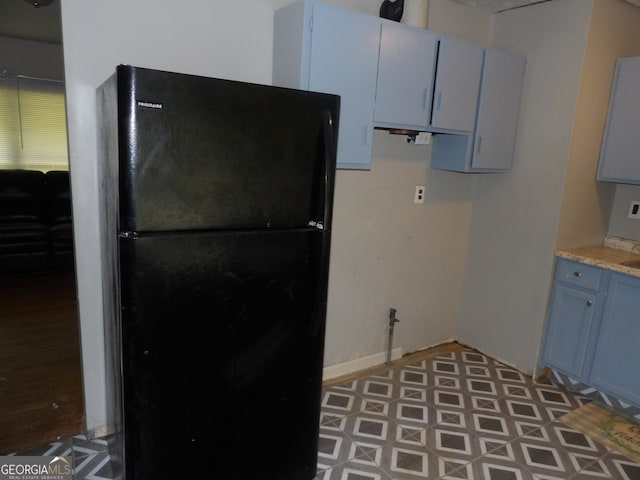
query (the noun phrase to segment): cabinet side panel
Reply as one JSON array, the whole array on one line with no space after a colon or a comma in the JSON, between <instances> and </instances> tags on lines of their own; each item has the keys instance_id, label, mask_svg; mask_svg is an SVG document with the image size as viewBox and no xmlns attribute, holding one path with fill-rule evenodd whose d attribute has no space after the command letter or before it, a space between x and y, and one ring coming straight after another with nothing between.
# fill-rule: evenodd
<instances>
[{"instance_id":1,"label":"cabinet side panel","mask_svg":"<svg viewBox=\"0 0 640 480\"><path fill-rule=\"evenodd\" d=\"M306 75L309 43L308 34L309 20L305 14L308 10L306 2L299 2L278 10L274 14L273 66L272 79L273 85L284 87L302 89L307 87Z\"/></svg>"}]
</instances>

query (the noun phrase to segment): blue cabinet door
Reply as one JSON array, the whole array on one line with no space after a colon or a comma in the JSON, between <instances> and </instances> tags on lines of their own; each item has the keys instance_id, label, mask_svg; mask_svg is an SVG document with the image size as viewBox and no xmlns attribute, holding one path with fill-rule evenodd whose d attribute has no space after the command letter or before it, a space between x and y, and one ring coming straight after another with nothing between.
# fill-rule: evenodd
<instances>
[{"instance_id":1,"label":"blue cabinet door","mask_svg":"<svg viewBox=\"0 0 640 480\"><path fill-rule=\"evenodd\" d=\"M434 135L431 159L432 168L464 172L505 172L511 169L515 147L517 128L524 77L524 71L526 60L524 56L492 48L485 48L480 88L474 130L470 133L449 133Z\"/></svg>"},{"instance_id":2,"label":"blue cabinet door","mask_svg":"<svg viewBox=\"0 0 640 480\"><path fill-rule=\"evenodd\" d=\"M475 124L483 60L484 47L482 45L449 37L440 38L434 94L433 107L431 118L431 125L436 128L471 132Z\"/></svg>"},{"instance_id":3,"label":"blue cabinet door","mask_svg":"<svg viewBox=\"0 0 640 480\"><path fill-rule=\"evenodd\" d=\"M639 133L640 117L640 96L638 92L640 84L640 57L618 59L617 61L610 101L607 121L602 144L597 180L636 184L640 184L640 137Z\"/></svg>"},{"instance_id":4,"label":"blue cabinet door","mask_svg":"<svg viewBox=\"0 0 640 480\"><path fill-rule=\"evenodd\" d=\"M590 330L595 309L596 298L595 294L556 283L553 290L548 322L546 329L542 359L544 365L558 370L576 379L581 379Z\"/></svg>"},{"instance_id":5,"label":"blue cabinet door","mask_svg":"<svg viewBox=\"0 0 640 480\"><path fill-rule=\"evenodd\" d=\"M375 17L318 3L313 5L313 11L308 90L341 95L341 102L337 156L338 168L369 168L371 160L376 77L380 36L380 21Z\"/></svg>"},{"instance_id":6,"label":"blue cabinet door","mask_svg":"<svg viewBox=\"0 0 640 480\"><path fill-rule=\"evenodd\" d=\"M471 161L471 170L482 171L508 171L511 167L514 153L518 120L524 79L525 58L521 55L490 48L486 48L485 53L481 89L474 143L474 149Z\"/></svg>"},{"instance_id":7,"label":"blue cabinet door","mask_svg":"<svg viewBox=\"0 0 640 480\"><path fill-rule=\"evenodd\" d=\"M609 283L607 297L597 338L590 379L590 383L604 391L630 403L640 407L640 278L612 272Z\"/></svg>"},{"instance_id":8,"label":"blue cabinet door","mask_svg":"<svg viewBox=\"0 0 640 480\"><path fill-rule=\"evenodd\" d=\"M383 22L382 27L377 79L377 89L375 107L375 121L377 125L399 128L415 128L424 130L428 124L432 93L432 86L436 55L437 35L429 31L391 22Z\"/></svg>"}]
</instances>

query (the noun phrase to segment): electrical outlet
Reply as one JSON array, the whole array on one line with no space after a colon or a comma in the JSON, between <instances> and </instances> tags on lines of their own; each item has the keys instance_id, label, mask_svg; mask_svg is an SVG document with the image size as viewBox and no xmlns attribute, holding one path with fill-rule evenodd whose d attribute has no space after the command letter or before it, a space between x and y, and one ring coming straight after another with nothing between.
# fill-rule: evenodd
<instances>
[{"instance_id":1,"label":"electrical outlet","mask_svg":"<svg viewBox=\"0 0 640 480\"><path fill-rule=\"evenodd\" d=\"M414 203L417 204L423 204L424 202L424 198L426 187L423 185L417 185L415 188Z\"/></svg>"},{"instance_id":2,"label":"electrical outlet","mask_svg":"<svg viewBox=\"0 0 640 480\"><path fill-rule=\"evenodd\" d=\"M630 207L628 214L628 218L639 219L640 219L640 201L632 201Z\"/></svg>"}]
</instances>

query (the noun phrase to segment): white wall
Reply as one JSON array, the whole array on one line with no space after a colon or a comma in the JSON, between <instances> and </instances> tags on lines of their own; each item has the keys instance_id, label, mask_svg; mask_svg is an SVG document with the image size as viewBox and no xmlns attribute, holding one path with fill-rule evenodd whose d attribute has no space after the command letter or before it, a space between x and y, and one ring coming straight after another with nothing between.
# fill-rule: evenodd
<instances>
[{"instance_id":1,"label":"white wall","mask_svg":"<svg viewBox=\"0 0 640 480\"><path fill-rule=\"evenodd\" d=\"M406 137L390 135L385 131L375 131L371 172L338 171L336 187L325 356L325 365L332 365L385 351L389 307L396 307L401 323L395 328L394 347L402 347L405 352L417 350L456 336L458 312L466 254L470 209L470 184L467 178L448 172L433 171L427 168L431 147L406 144ZM425 205L413 204L414 189L417 184L427 185Z\"/></svg>"},{"instance_id":2,"label":"white wall","mask_svg":"<svg viewBox=\"0 0 640 480\"><path fill-rule=\"evenodd\" d=\"M616 58L640 55L640 9L623 0L595 0L587 44L569 157L556 244L558 248L585 246L600 244L608 230L626 237L640 234L640 222L626 221L629 204L623 201L628 189L616 188L615 184L595 181L614 72ZM615 194L616 204L612 206Z\"/></svg>"},{"instance_id":3,"label":"white wall","mask_svg":"<svg viewBox=\"0 0 640 480\"><path fill-rule=\"evenodd\" d=\"M408 145L404 136L393 136L384 131L375 131L371 171L337 171L325 352L325 365L333 365L371 355L385 352L389 308L397 308L400 321L394 332L394 346L410 352L456 337L463 277L465 265L471 208L471 176L429 169L431 146ZM490 16L450 0L430 0L429 29L485 44L489 41ZM334 4L374 15L378 14L379 4L366 0L330 0ZM414 205L413 200L415 185L427 185L425 205Z\"/></svg>"},{"instance_id":4,"label":"white wall","mask_svg":"<svg viewBox=\"0 0 640 480\"><path fill-rule=\"evenodd\" d=\"M91 430L105 426L104 356L98 203L95 97L95 88L114 72L115 66L122 63L152 68L270 84L271 69L272 9L261 0L244 0L240 2L188 0L177 3L171 0L140 0L133 2L126 0L65 0L62 4L62 15L70 155L74 210L78 286L87 428Z\"/></svg>"},{"instance_id":5,"label":"white wall","mask_svg":"<svg viewBox=\"0 0 640 480\"><path fill-rule=\"evenodd\" d=\"M483 175L475 177L469 253L460 325L460 339L524 371L532 372L537 362L539 341L544 323L567 160L593 0L557 0L494 15L492 31L492 45L524 54L527 58L524 90L513 170L507 175Z\"/></svg>"},{"instance_id":6,"label":"white wall","mask_svg":"<svg viewBox=\"0 0 640 480\"><path fill-rule=\"evenodd\" d=\"M640 8L634 6L621 0L596 0L597 28L595 34L590 35L590 41L594 43L593 50L598 54L608 56L606 66L602 75L606 74L612 79L616 58L640 56ZM640 186L620 184L604 184L607 186L602 188L610 188L615 190L615 194L609 217L607 234L640 241L640 221L627 217L631 201L640 201ZM606 92L607 108L609 97L609 88Z\"/></svg>"},{"instance_id":7,"label":"white wall","mask_svg":"<svg viewBox=\"0 0 640 480\"><path fill-rule=\"evenodd\" d=\"M640 241L640 220L636 219L631 219L627 217L629 210L632 201L640 201L640 186L632 185L621 185L616 186L615 197L611 212L608 234L614 236Z\"/></svg>"},{"instance_id":8,"label":"white wall","mask_svg":"<svg viewBox=\"0 0 640 480\"><path fill-rule=\"evenodd\" d=\"M337 175L325 363L329 365L381 352L386 348L384 330L389 306L397 307L401 321L394 344L413 351L455 335L470 220L471 176L428 170L430 147L407 145L404 137L391 137L385 132L375 132L372 168L369 172L339 171ZM95 89L119 63L262 83L271 83L272 7L287 4L290 0L243 0L239 2L187 0L177 3L170 0L109 0L64 0L62 11L72 181L76 230L76 246L87 429L100 429L105 425L104 356L97 183ZM486 44L489 34L489 16L447 0L432 0L430 15L431 28ZM331 0L338 4L376 15L380 4L369 0ZM415 184L427 184L426 203L420 207L412 204Z\"/></svg>"}]
</instances>

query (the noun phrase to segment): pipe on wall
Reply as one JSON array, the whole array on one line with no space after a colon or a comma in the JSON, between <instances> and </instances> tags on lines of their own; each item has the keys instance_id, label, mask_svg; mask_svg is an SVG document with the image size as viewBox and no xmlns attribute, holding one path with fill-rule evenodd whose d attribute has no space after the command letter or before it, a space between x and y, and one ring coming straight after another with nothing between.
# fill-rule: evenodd
<instances>
[{"instance_id":1,"label":"pipe on wall","mask_svg":"<svg viewBox=\"0 0 640 480\"><path fill-rule=\"evenodd\" d=\"M413 26L426 29L428 24L429 0L404 0L404 10L401 22Z\"/></svg>"}]
</instances>

